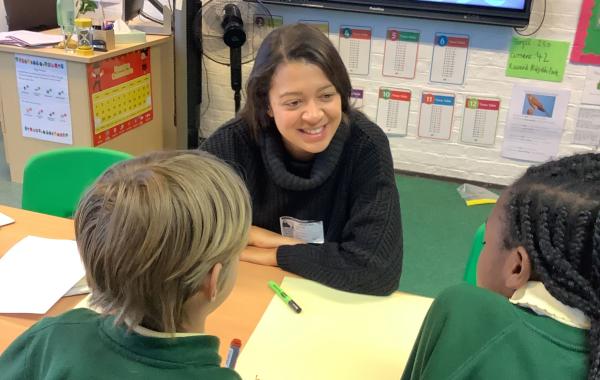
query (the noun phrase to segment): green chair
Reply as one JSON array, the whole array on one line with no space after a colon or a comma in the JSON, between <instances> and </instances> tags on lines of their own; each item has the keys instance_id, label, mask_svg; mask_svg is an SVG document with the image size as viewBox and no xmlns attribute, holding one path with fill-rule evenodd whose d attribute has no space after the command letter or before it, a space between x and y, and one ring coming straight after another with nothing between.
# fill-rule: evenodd
<instances>
[{"instance_id":1,"label":"green chair","mask_svg":"<svg viewBox=\"0 0 600 380\"><path fill-rule=\"evenodd\" d=\"M466 266L464 276L464 281L472 285L476 285L477 280L476 276L477 272L477 265L479 257L483 249L484 242L485 226L485 222L479 226L475 233L472 244L470 254Z\"/></svg>"},{"instance_id":2,"label":"green chair","mask_svg":"<svg viewBox=\"0 0 600 380\"><path fill-rule=\"evenodd\" d=\"M101 148L81 147L73 147L43 152L31 157L25 165L22 192L22 208L28 210L63 217L71 217L76 209L78 203L85 190L109 167L115 163L133 157L129 154Z\"/></svg>"}]
</instances>

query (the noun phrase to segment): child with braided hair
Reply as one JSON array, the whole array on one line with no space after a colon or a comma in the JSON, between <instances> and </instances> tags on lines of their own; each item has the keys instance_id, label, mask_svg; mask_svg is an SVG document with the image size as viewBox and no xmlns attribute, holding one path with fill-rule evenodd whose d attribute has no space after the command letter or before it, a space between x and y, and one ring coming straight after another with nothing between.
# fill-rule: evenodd
<instances>
[{"instance_id":1,"label":"child with braided hair","mask_svg":"<svg viewBox=\"0 0 600 380\"><path fill-rule=\"evenodd\" d=\"M600 379L600 154L591 153L571 156L532 167L503 193L487 221L484 248L478 263L477 274L478 288L464 284L447 289L433 303L424 322L404 372L404 379Z\"/></svg>"}]
</instances>

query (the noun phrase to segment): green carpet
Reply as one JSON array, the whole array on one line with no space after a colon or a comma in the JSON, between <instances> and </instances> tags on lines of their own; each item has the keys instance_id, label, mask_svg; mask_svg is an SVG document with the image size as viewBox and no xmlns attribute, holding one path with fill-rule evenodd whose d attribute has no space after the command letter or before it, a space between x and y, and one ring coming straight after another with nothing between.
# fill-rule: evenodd
<instances>
[{"instance_id":1,"label":"green carpet","mask_svg":"<svg viewBox=\"0 0 600 380\"><path fill-rule=\"evenodd\" d=\"M410 293L433 297L447 287L462 281L464 270L470 250L472 239L477 227L485 221L494 205L481 205L468 207L456 191L459 184L437 180L403 175L396 175L396 181L400 197L404 242L404 259L402 276L400 282L399 289Z\"/></svg>"}]
</instances>

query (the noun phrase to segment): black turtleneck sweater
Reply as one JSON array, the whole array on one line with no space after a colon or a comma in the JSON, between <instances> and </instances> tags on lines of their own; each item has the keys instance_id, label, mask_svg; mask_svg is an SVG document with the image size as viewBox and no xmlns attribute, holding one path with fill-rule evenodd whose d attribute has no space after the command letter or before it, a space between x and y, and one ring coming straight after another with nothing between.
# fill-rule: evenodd
<instances>
[{"instance_id":1,"label":"black turtleneck sweater","mask_svg":"<svg viewBox=\"0 0 600 380\"><path fill-rule=\"evenodd\" d=\"M399 199L395 184L392 159L388 140L382 130L359 112L352 112L349 125L341 124L327 149L308 162L296 161L287 153L275 128L260 135L258 143L253 139L248 124L238 118L228 122L207 139L201 148L228 162L244 179L252 199L253 213L253 225L280 233L280 216L289 216L303 220L323 220L325 244L304 244L278 247L277 262L282 269L341 290L374 295L388 295L397 289L402 267L402 232Z\"/></svg>"}]
</instances>

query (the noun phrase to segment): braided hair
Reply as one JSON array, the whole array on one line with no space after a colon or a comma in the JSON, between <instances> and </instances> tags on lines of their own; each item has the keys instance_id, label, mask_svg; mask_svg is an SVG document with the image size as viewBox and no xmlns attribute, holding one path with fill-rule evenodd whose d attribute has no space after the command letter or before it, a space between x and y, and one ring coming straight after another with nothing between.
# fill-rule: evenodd
<instances>
[{"instance_id":1,"label":"braided hair","mask_svg":"<svg viewBox=\"0 0 600 380\"><path fill-rule=\"evenodd\" d=\"M581 310L591 321L591 329L588 336L589 354L588 379L600 379L600 160L600 154L589 153L576 155L553 161L531 168L509 188L507 201L503 245L508 249L523 246L527 251L532 262L533 275L539 279L553 296L564 304Z\"/></svg>"}]
</instances>

